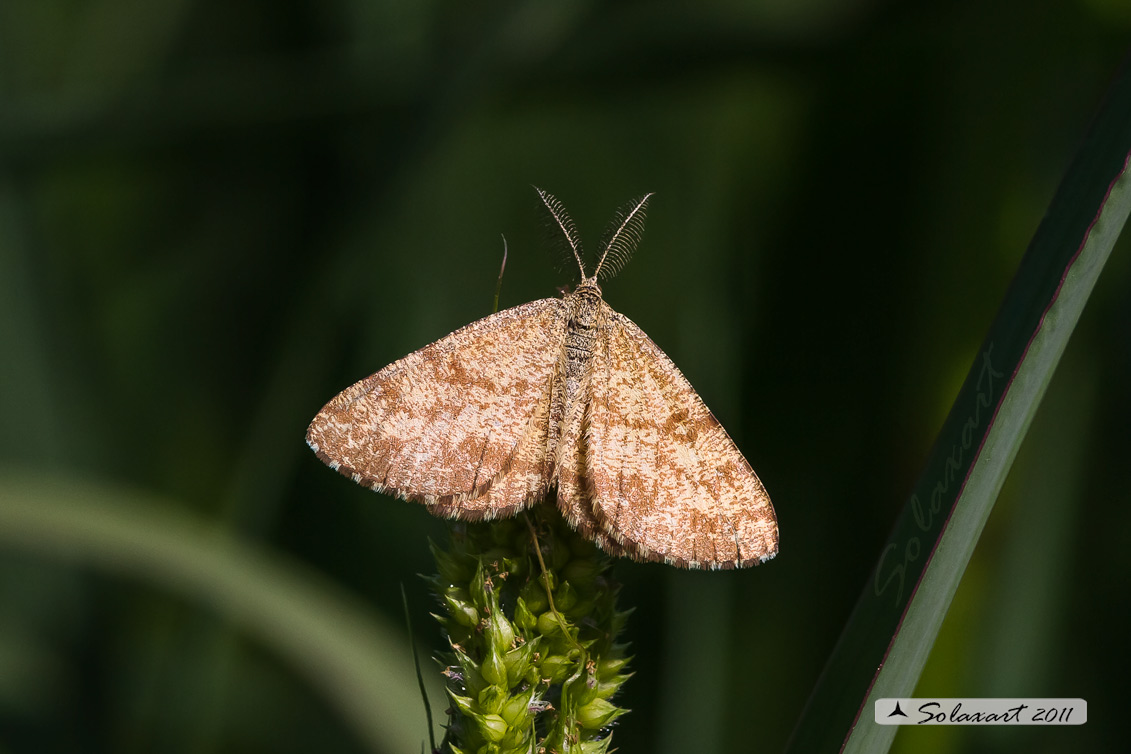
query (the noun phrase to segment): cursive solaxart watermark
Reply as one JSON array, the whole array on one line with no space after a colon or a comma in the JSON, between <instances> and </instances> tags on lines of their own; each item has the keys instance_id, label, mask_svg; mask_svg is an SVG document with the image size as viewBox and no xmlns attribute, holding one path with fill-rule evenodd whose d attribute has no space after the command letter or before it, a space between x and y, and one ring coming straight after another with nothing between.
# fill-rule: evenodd
<instances>
[{"instance_id":1,"label":"cursive solaxart watermark","mask_svg":"<svg viewBox=\"0 0 1131 754\"><path fill-rule=\"evenodd\" d=\"M883 552L875 573L874 594L879 597L895 585L895 604L901 604L908 569L922 558L924 546L922 540L924 533L933 532L932 542L941 524L940 517L953 486L964 479L964 471L968 466L975 443L981 438L991 415L995 397L1001 388L998 382L1005 375L994 368L992 361L993 342L982 352L981 367L976 384L976 393L972 409L963 424L959 440L952 445L941 474L933 486L928 504L924 505L916 491L909 502L916 531L901 545L895 542L889 543Z\"/></svg>"},{"instance_id":2,"label":"cursive solaxart watermark","mask_svg":"<svg viewBox=\"0 0 1131 754\"><path fill-rule=\"evenodd\" d=\"M884 698L876 701L874 707L875 723L883 725L1081 725L1087 722L1087 701L1079 698Z\"/></svg>"}]
</instances>

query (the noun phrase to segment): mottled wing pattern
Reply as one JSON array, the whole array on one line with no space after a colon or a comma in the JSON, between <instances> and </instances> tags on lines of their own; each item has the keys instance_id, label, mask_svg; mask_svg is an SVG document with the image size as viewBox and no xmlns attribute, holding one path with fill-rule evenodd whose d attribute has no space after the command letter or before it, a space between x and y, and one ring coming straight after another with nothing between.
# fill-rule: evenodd
<instances>
[{"instance_id":1,"label":"mottled wing pattern","mask_svg":"<svg viewBox=\"0 0 1131 754\"><path fill-rule=\"evenodd\" d=\"M585 455L583 451L586 406L579 404L574 407L575 415L565 417L562 437L557 446L557 468L556 475L558 508L569 524L584 537L594 542L602 549L611 555L618 557L629 556L622 547L604 531L595 516L588 487Z\"/></svg>"},{"instance_id":2,"label":"mottled wing pattern","mask_svg":"<svg viewBox=\"0 0 1131 754\"><path fill-rule=\"evenodd\" d=\"M551 389L565 334L565 313L560 299L543 299L499 312L454 332L353 385L331 400L312 421L306 440L324 462L363 485L405 499L426 503L435 514L475 519L509 515L539 499L549 488L554 461L546 452Z\"/></svg>"},{"instance_id":3,"label":"mottled wing pattern","mask_svg":"<svg viewBox=\"0 0 1131 754\"><path fill-rule=\"evenodd\" d=\"M592 356L589 412L584 451L591 504L598 523L630 553L646 560L658 560L684 567L733 568L763 562L777 554L778 532L775 514L765 489L737 447L676 366L632 321L607 307L603 334Z\"/></svg>"}]
</instances>

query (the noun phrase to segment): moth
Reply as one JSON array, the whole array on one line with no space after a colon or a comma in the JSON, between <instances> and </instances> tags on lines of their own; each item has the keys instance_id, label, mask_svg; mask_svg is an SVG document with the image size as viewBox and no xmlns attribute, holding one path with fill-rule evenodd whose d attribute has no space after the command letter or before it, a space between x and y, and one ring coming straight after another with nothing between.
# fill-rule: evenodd
<instances>
[{"instance_id":1,"label":"moth","mask_svg":"<svg viewBox=\"0 0 1131 754\"><path fill-rule=\"evenodd\" d=\"M778 552L778 525L770 497L744 456L677 367L636 324L604 303L598 279L607 280L622 268L640 241L650 193L619 208L606 232L591 275L587 273L579 234L562 204L548 192L536 189L563 251L580 270L580 282L572 292L499 311L402 358L337 395L314 417L305 438L318 457L332 468L375 491L424 504L434 515L467 520L507 517L550 497L572 527L610 554L689 568L739 568L767 561Z\"/></svg>"}]
</instances>

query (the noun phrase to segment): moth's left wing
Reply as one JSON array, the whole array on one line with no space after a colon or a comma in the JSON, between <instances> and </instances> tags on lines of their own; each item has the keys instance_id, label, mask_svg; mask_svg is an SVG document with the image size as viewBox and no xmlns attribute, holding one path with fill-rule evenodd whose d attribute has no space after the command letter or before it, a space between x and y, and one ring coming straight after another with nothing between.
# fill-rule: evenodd
<instances>
[{"instance_id":1,"label":"moth's left wing","mask_svg":"<svg viewBox=\"0 0 1131 754\"><path fill-rule=\"evenodd\" d=\"M405 499L422 502L439 515L476 519L512 514L542 496L551 482L552 460L546 451L551 388L565 333L564 310L561 299L543 299L496 313L456 331L390 365L339 394L320 411L309 427L306 440L324 462L364 486Z\"/></svg>"},{"instance_id":2,"label":"moth's left wing","mask_svg":"<svg viewBox=\"0 0 1131 754\"><path fill-rule=\"evenodd\" d=\"M585 443L586 475L594 517L609 536L635 557L691 568L741 568L774 557L778 547L778 529L775 513L766 490L738 448L673 362L632 321L610 308L591 362L590 402Z\"/></svg>"}]
</instances>

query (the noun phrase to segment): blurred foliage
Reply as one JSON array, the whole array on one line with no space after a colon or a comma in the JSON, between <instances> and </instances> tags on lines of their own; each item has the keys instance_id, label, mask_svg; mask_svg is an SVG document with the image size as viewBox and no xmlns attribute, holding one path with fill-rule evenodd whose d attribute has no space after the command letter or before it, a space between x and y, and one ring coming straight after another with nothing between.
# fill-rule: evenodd
<instances>
[{"instance_id":1,"label":"blurred foliage","mask_svg":"<svg viewBox=\"0 0 1131 754\"><path fill-rule=\"evenodd\" d=\"M655 190L645 238L630 266L604 287L607 302L642 326L681 367L745 451L774 498L782 525L782 554L769 565L741 573L683 573L658 565L617 564L636 674L625 686L615 743L624 752L780 750L917 473L1031 235L1131 36L1126 4L1107 0L868 2L395 2L267 0L7 0L0 5L0 427L0 465L28 474L126 486L211 521L231 537L314 569L371 604L387 625L403 626L399 583L417 613L436 609L415 573L431 570L427 536L443 539L445 526L416 507L376 496L327 471L302 445L306 423L328 398L358 378L490 311L504 232L511 247L501 307L549 295L564 281L541 250L531 182L562 197L588 239L625 198ZM1126 240L1102 276L960 589L918 691L922 695L1084 696L1092 719L1084 728L902 731L897 751L1120 751L1130 603L1121 555L1131 546L1131 302ZM366 751L363 740L293 665L211 608L124 572L108 576L11 543L0 554L0 749L11 751L217 752ZM414 685L394 701L426 726ZM430 621L416 619L417 645L440 648Z\"/></svg>"}]
</instances>

